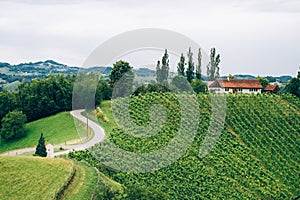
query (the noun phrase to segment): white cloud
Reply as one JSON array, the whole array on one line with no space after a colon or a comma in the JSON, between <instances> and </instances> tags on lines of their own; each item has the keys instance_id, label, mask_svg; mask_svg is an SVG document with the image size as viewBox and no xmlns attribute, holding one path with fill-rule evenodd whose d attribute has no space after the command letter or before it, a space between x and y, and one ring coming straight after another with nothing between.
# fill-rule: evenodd
<instances>
[{"instance_id":1,"label":"white cloud","mask_svg":"<svg viewBox=\"0 0 300 200\"><path fill-rule=\"evenodd\" d=\"M111 37L120 33L134 29L149 27L170 29L186 35L196 41L208 51L214 45L221 54L222 61L221 65L223 74L233 73L270 74L295 74L300 63L299 57L300 49L300 29L298 25L300 21L300 4L296 1L282 1L268 0L263 2L258 0L250 1L240 1L236 0L226 1L217 0L209 1L174 1L168 0L163 2L159 1L116 0L112 1L105 0L99 1L76 1L71 3L67 1L36 1L30 0L24 1L16 0L0 2L0 61L8 61L14 63L32 60L44 60L49 58L72 65L81 65L90 52L100 44Z\"/></svg>"}]
</instances>

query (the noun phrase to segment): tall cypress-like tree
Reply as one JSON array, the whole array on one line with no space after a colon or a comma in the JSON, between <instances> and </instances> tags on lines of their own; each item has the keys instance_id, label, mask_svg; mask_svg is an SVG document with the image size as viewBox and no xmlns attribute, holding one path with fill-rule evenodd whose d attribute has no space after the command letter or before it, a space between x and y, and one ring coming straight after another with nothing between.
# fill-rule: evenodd
<instances>
[{"instance_id":1,"label":"tall cypress-like tree","mask_svg":"<svg viewBox=\"0 0 300 200\"><path fill-rule=\"evenodd\" d=\"M180 60L177 67L178 75L180 76L184 76L185 66L185 58L182 52L181 55Z\"/></svg>"},{"instance_id":2,"label":"tall cypress-like tree","mask_svg":"<svg viewBox=\"0 0 300 200\"><path fill-rule=\"evenodd\" d=\"M165 49L165 52L162 58L162 61L160 66L160 61L157 62L156 72L157 76L156 81L157 79L157 83L161 85L167 85L167 81L169 73L169 56L167 52L167 49Z\"/></svg>"},{"instance_id":3,"label":"tall cypress-like tree","mask_svg":"<svg viewBox=\"0 0 300 200\"><path fill-rule=\"evenodd\" d=\"M45 144L45 140L43 134L44 133L41 133L38 144L36 148L35 155L43 157L46 157L47 155L46 147Z\"/></svg>"},{"instance_id":4,"label":"tall cypress-like tree","mask_svg":"<svg viewBox=\"0 0 300 200\"><path fill-rule=\"evenodd\" d=\"M197 79L201 80L201 67L202 57L201 48L199 48L198 53L198 64L196 68L196 79Z\"/></svg>"},{"instance_id":5,"label":"tall cypress-like tree","mask_svg":"<svg viewBox=\"0 0 300 200\"><path fill-rule=\"evenodd\" d=\"M187 76L187 80L191 83L194 77L194 65L193 58L193 54L191 50L191 47L190 47L188 52L187 54L188 62L188 66L186 72Z\"/></svg>"},{"instance_id":6,"label":"tall cypress-like tree","mask_svg":"<svg viewBox=\"0 0 300 200\"><path fill-rule=\"evenodd\" d=\"M216 79L219 78L219 66L218 66L220 62L220 54L217 54L216 56L216 52L215 48L212 48L210 54L210 61L208 65L207 66L207 75L209 80L211 81Z\"/></svg>"}]
</instances>

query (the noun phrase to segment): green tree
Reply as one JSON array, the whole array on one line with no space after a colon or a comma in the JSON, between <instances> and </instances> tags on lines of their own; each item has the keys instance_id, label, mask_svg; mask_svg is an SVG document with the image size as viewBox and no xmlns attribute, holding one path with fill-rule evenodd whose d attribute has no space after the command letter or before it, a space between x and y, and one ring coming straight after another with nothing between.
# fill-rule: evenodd
<instances>
[{"instance_id":1,"label":"green tree","mask_svg":"<svg viewBox=\"0 0 300 200\"><path fill-rule=\"evenodd\" d=\"M217 54L216 56L216 50L215 48L211 48L210 55L210 61L208 65L207 66L207 72L208 80L212 81L218 78L219 78L219 68L220 58L220 54Z\"/></svg>"},{"instance_id":2,"label":"green tree","mask_svg":"<svg viewBox=\"0 0 300 200\"><path fill-rule=\"evenodd\" d=\"M194 77L194 65L193 58L193 54L191 50L191 47L190 47L188 53L187 52L188 63L187 69L186 71L188 83L189 82L191 83Z\"/></svg>"},{"instance_id":3,"label":"green tree","mask_svg":"<svg viewBox=\"0 0 300 200\"><path fill-rule=\"evenodd\" d=\"M11 92L3 91L4 92L0 92L0 124L0 128L1 126L1 121L6 114L11 111L15 109L16 107L16 105L15 94Z\"/></svg>"},{"instance_id":4,"label":"green tree","mask_svg":"<svg viewBox=\"0 0 300 200\"><path fill-rule=\"evenodd\" d=\"M197 79L196 79L192 81L191 85L194 91L194 92L199 93L203 93L207 92L207 88L206 84L201 81L203 80Z\"/></svg>"},{"instance_id":5,"label":"green tree","mask_svg":"<svg viewBox=\"0 0 300 200\"><path fill-rule=\"evenodd\" d=\"M113 86L114 88L115 83L119 81L124 75L125 74L129 72L130 73L131 73L133 69L128 62L121 60L119 60L114 64L111 72L109 76L112 88Z\"/></svg>"},{"instance_id":6,"label":"green tree","mask_svg":"<svg viewBox=\"0 0 300 200\"><path fill-rule=\"evenodd\" d=\"M201 67L202 57L201 48L199 48L198 53L198 63L196 67L196 79L197 79L201 80Z\"/></svg>"},{"instance_id":7,"label":"green tree","mask_svg":"<svg viewBox=\"0 0 300 200\"><path fill-rule=\"evenodd\" d=\"M286 92L289 93L293 94L299 97L300 97L300 72L299 70L297 77L292 78L286 86L285 89Z\"/></svg>"},{"instance_id":8,"label":"green tree","mask_svg":"<svg viewBox=\"0 0 300 200\"><path fill-rule=\"evenodd\" d=\"M25 136L25 131L24 126L26 122L27 121L26 116L22 111L13 111L8 113L7 113L3 119L2 118L1 138L5 141L13 139L18 138Z\"/></svg>"},{"instance_id":9,"label":"green tree","mask_svg":"<svg viewBox=\"0 0 300 200\"><path fill-rule=\"evenodd\" d=\"M43 134L44 133L41 133L38 143L37 147L36 148L35 154L36 156L45 157L47 156L47 153L45 144L45 140Z\"/></svg>"},{"instance_id":10,"label":"green tree","mask_svg":"<svg viewBox=\"0 0 300 200\"><path fill-rule=\"evenodd\" d=\"M261 84L264 90L269 83L268 79L260 77L259 75L257 78L256 76L257 81L258 79Z\"/></svg>"},{"instance_id":11,"label":"green tree","mask_svg":"<svg viewBox=\"0 0 300 200\"><path fill-rule=\"evenodd\" d=\"M185 66L185 58L182 52L181 55L180 60L177 67L178 75L180 76L184 76Z\"/></svg>"},{"instance_id":12,"label":"green tree","mask_svg":"<svg viewBox=\"0 0 300 200\"><path fill-rule=\"evenodd\" d=\"M167 52L167 49L165 49L164 56L163 54L161 65L159 60L157 63L156 72L157 77L156 78L158 84L167 86L168 82L167 83L169 72L169 56Z\"/></svg>"},{"instance_id":13,"label":"green tree","mask_svg":"<svg viewBox=\"0 0 300 200\"><path fill-rule=\"evenodd\" d=\"M133 69L128 62L120 60L121 61L117 61L113 66L113 68L110 75L109 75L111 83L111 88L113 88L113 91L112 91L114 98L128 96L132 93L132 88L134 77ZM119 83L117 82L120 81Z\"/></svg>"}]
</instances>

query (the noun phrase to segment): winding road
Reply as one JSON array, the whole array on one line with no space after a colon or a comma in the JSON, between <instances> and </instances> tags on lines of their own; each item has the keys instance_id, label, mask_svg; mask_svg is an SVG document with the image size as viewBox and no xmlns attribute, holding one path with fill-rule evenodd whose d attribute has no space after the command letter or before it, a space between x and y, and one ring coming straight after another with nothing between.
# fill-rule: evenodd
<instances>
[{"instance_id":1,"label":"winding road","mask_svg":"<svg viewBox=\"0 0 300 200\"><path fill-rule=\"evenodd\" d=\"M103 128L98 124L91 120L88 120L88 126L94 131L94 137L85 143L76 145L57 145L53 147L56 148L62 148L67 150L59 152L54 153L54 156L58 156L66 154L73 150L83 150L91 147L100 142L104 140L105 136L105 133ZM0 155L19 155L28 152L33 152L35 151L35 147L31 148L26 148L14 150L2 153ZM73 117L77 119L86 124L87 122L87 121L86 117L81 114L84 110L74 110L69 113L73 116Z\"/></svg>"}]
</instances>

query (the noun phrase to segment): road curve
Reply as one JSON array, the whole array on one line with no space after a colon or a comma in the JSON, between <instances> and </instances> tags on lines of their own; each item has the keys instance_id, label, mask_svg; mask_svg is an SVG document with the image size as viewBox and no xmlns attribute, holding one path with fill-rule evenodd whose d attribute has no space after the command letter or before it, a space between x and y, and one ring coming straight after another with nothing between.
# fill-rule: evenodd
<instances>
[{"instance_id":1,"label":"road curve","mask_svg":"<svg viewBox=\"0 0 300 200\"><path fill-rule=\"evenodd\" d=\"M105 136L105 133L103 128L98 124L91 120L88 120L88 126L92 129L94 133L94 137L92 139L85 143L77 145L58 146L55 146L55 148L59 148L61 147L68 150L65 151L54 153L54 156L57 156L67 154L71 151L74 150L83 150L91 147L100 142L104 140ZM73 110L75 111L71 111L70 114L77 119L86 124L87 122L87 118L80 114L85 110Z\"/></svg>"},{"instance_id":2,"label":"road curve","mask_svg":"<svg viewBox=\"0 0 300 200\"><path fill-rule=\"evenodd\" d=\"M54 153L54 156L58 156L66 154L73 150L83 150L91 147L100 142L104 140L105 136L105 132L103 128L98 124L91 120L88 120L88 126L92 129L94 133L94 137L87 142L82 144L74 145L57 145L53 147L56 148L61 148L66 149L66 151L58 152ZM2 153L0 155L17 155L28 152L32 152L36 150L35 149L34 147L32 148L26 148L14 150ZM85 110L74 110L69 113L73 116L73 117L79 120L85 124L87 123L87 118L80 114Z\"/></svg>"}]
</instances>

